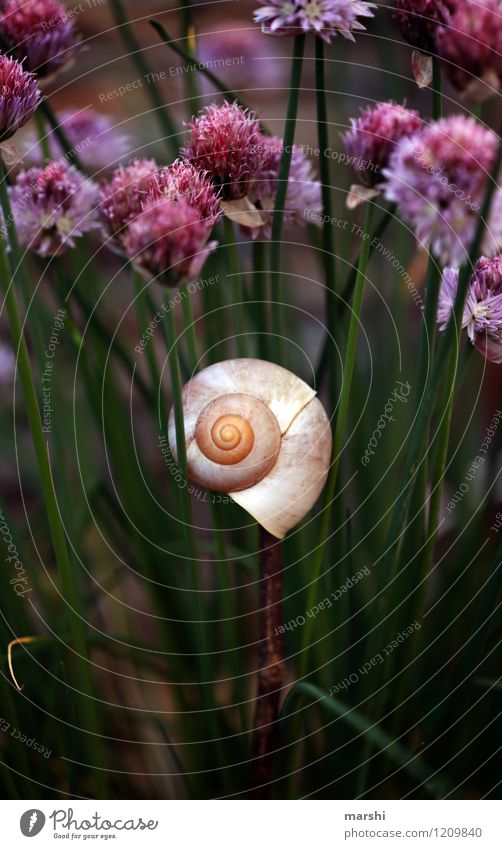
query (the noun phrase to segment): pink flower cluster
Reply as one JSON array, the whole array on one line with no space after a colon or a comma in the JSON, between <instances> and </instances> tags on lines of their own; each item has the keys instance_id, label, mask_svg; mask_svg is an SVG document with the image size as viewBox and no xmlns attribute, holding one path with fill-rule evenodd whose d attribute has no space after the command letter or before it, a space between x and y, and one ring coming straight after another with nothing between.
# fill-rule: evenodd
<instances>
[{"instance_id":1,"label":"pink flower cluster","mask_svg":"<svg viewBox=\"0 0 502 849\"><path fill-rule=\"evenodd\" d=\"M126 228L122 242L128 257L147 279L158 278L164 285L173 286L198 276L207 257L217 246L217 241L207 242L211 227L200 215L198 210L182 198L176 200L166 197L147 204L144 209Z\"/></svg>"},{"instance_id":2,"label":"pink flower cluster","mask_svg":"<svg viewBox=\"0 0 502 849\"><path fill-rule=\"evenodd\" d=\"M260 164L260 155L259 151L260 131L259 123L255 115L235 104L226 102L220 106L213 104L206 107L189 124L190 135L187 143L182 152L185 158L197 168L207 172L225 200L232 200L242 198L248 193L250 186L256 175Z\"/></svg>"},{"instance_id":3,"label":"pink flower cluster","mask_svg":"<svg viewBox=\"0 0 502 849\"><path fill-rule=\"evenodd\" d=\"M138 160L125 167L119 167L101 190L100 212L109 234L146 277L159 277L167 285L172 286L199 273L202 263L217 244L207 240L222 210L221 200L228 202L246 198L257 210L258 226L243 228L249 237L268 239L270 235L282 150L282 140L262 135L256 117L238 105L224 102L221 106L213 104L205 108L190 124L190 136L183 152L185 156L168 167L160 167L152 160ZM321 212L321 192L310 162L301 149L294 147L284 213L286 224L304 224L306 210Z\"/></svg>"},{"instance_id":4,"label":"pink flower cluster","mask_svg":"<svg viewBox=\"0 0 502 849\"><path fill-rule=\"evenodd\" d=\"M491 167L495 159L498 143L496 135L472 118L456 115L428 125L411 137L402 140L391 155L388 167L383 173L386 181L384 187L387 199L397 203L402 216L414 229L418 239L425 247L430 247L443 263L461 264L466 258L473 239ZM496 189L483 245L483 252L491 257L502 247L502 191Z\"/></svg>"},{"instance_id":5,"label":"pink flower cluster","mask_svg":"<svg viewBox=\"0 0 502 849\"><path fill-rule=\"evenodd\" d=\"M102 186L100 208L102 217L110 234L116 239L131 261L145 277L159 279L164 285L173 286L198 275L206 258L216 247L216 242L208 242L209 235L219 214L219 199L210 180L190 164L178 160L167 168L159 168L153 160L137 160L125 167L118 167L110 181Z\"/></svg>"},{"instance_id":6,"label":"pink flower cluster","mask_svg":"<svg viewBox=\"0 0 502 849\"><path fill-rule=\"evenodd\" d=\"M461 0L456 0L451 10L445 15L443 23L436 29L435 42L438 54L443 60L443 66L450 80L456 89L475 100L482 100L502 87L502 8L498 0Z\"/></svg>"},{"instance_id":7,"label":"pink flower cluster","mask_svg":"<svg viewBox=\"0 0 502 849\"><path fill-rule=\"evenodd\" d=\"M238 105L225 102L221 107L213 104L203 110L190 124L190 136L183 153L194 167L204 171L204 179L210 178L224 201L233 201L245 197L259 210L263 224L255 227L243 227L244 233L254 239L270 239L271 227L282 153L282 139L266 136L261 133L256 116ZM284 212L284 221L288 224L304 224L306 212L321 212L320 185L316 179L312 165L300 147L294 146L293 151Z\"/></svg>"},{"instance_id":8,"label":"pink flower cluster","mask_svg":"<svg viewBox=\"0 0 502 849\"><path fill-rule=\"evenodd\" d=\"M261 213L264 223L261 227L242 227L243 232L254 240L271 238L273 214L278 185L279 171L283 147L283 140L277 137L269 137L262 135L260 139L261 163L249 193L249 199ZM309 220L316 220L316 216L322 212L321 189L320 182L316 179L312 164L301 148L295 145L293 149L284 210L284 224L305 226L307 212Z\"/></svg>"},{"instance_id":9,"label":"pink flower cluster","mask_svg":"<svg viewBox=\"0 0 502 849\"><path fill-rule=\"evenodd\" d=\"M99 191L97 185L72 166L62 160L48 164L45 168L36 168L20 172L15 183L9 190L12 212L19 239L21 245L32 250L41 256L56 256L69 247L74 247L76 238L89 231L100 227L97 205Z\"/></svg>"},{"instance_id":10,"label":"pink flower cluster","mask_svg":"<svg viewBox=\"0 0 502 849\"><path fill-rule=\"evenodd\" d=\"M64 5L56 0L7 0L2 5L0 13L0 32L11 47L16 57L23 61L26 68L41 78L50 76L63 69L72 61L80 45L81 38L74 26L74 18L67 11Z\"/></svg>"},{"instance_id":11,"label":"pink flower cluster","mask_svg":"<svg viewBox=\"0 0 502 849\"><path fill-rule=\"evenodd\" d=\"M468 288L462 319L462 328L466 329L470 341L485 358L496 363L502 363L502 256L497 256L492 259L482 257L477 261ZM445 329L452 311L458 284L458 270L451 267L444 268L441 286L438 315L441 331Z\"/></svg>"},{"instance_id":12,"label":"pink flower cluster","mask_svg":"<svg viewBox=\"0 0 502 849\"><path fill-rule=\"evenodd\" d=\"M212 228L220 212L220 199L207 173L197 168L189 162L178 159L170 166L156 171L149 184L148 193L150 199L154 201L167 197L174 201L184 199L194 208L198 210L200 218Z\"/></svg>"},{"instance_id":13,"label":"pink flower cluster","mask_svg":"<svg viewBox=\"0 0 502 849\"><path fill-rule=\"evenodd\" d=\"M498 0L397 0L396 15L404 37L420 50L433 53L442 59L444 71L457 90L473 100L482 100L502 87L502 9Z\"/></svg>"},{"instance_id":14,"label":"pink flower cluster","mask_svg":"<svg viewBox=\"0 0 502 849\"><path fill-rule=\"evenodd\" d=\"M357 17L372 17L375 4L361 0L260 0L261 6L255 13L255 21L261 24L264 33L276 36L296 35L311 32L329 43L338 33L347 39L354 40L353 32L365 29Z\"/></svg>"},{"instance_id":15,"label":"pink flower cluster","mask_svg":"<svg viewBox=\"0 0 502 849\"><path fill-rule=\"evenodd\" d=\"M138 159L125 166L120 166L114 171L110 180L102 185L100 199L100 211L107 230L111 236L120 238L126 226L142 211L143 205L148 197L148 192L153 177L158 169L157 163L151 159Z\"/></svg>"},{"instance_id":16,"label":"pink flower cluster","mask_svg":"<svg viewBox=\"0 0 502 849\"><path fill-rule=\"evenodd\" d=\"M25 72L20 62L0 54L0 141L4 141L9 138L30 119L40 102L42 96L35 75Z\"/></svg>"},{"instance_id":17,"label":"pink flower cluster","mask_svg":"<svg viewBox=\"0 0 502 849\"><path fill-rule=\"evenodd\" d=\"M396 0L396 8L395 15L403 35L414 47L427 52L435 52L435 37L438 25L445 21L447 14L455 9L455 0Z\"/></svg>"},{"instance_id":18,"label":"pink flower cluster","mask_svg":"<svg viewBox=\"0 0 502 849\"><path fill-rule=\"evenodd\" d=\"M380 102L375 106L365 108L358 119L351 119L351 129L342 136L348 154L353 164L354 169L364 185L372 186L379 181L382 170L388 164L389 158L396 144L403 138L411 136L421 128L422 122L417 112L391 102Z\"/></svg>"}]
</instances>

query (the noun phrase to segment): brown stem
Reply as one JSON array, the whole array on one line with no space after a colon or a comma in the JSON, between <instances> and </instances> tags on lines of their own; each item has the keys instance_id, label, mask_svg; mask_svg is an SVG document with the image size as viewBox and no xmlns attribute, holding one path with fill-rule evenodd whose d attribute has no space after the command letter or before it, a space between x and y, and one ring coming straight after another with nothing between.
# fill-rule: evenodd
<instances>
[{"instance_id":1,"label":"brown stem","mask_svg":"<svg viewBox=\"0 0 502 849\"><path fill-rule=\"evenodd\" d=\"M258 675L258 689L252 746L252 785L255 797L262 798L267 795L266 785L271 779L273 754L277 743L279 706L284 676L283 649L283 640L279 630L283 623L282 607L283 583L282 543L260 526L260 645Z\"/></svg>"}]
</instances>

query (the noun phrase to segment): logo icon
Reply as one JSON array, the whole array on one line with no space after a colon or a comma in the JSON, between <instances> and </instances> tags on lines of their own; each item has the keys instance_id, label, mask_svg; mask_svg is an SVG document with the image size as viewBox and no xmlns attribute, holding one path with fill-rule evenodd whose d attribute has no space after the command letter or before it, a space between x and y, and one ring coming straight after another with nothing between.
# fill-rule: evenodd
<instances>
[{"instance_id":1,"label":"logo icon","mask_svg":"<svg viewBox=\"0 0 502 849\"><path fill-rule=\"evenodd\" d=\"M24 812L20 819L20 829L23 835L27 837L32 837L38 835L44 827L46 820L44 813L38 809L31 809Z\"/></svg>"}]
</instances>

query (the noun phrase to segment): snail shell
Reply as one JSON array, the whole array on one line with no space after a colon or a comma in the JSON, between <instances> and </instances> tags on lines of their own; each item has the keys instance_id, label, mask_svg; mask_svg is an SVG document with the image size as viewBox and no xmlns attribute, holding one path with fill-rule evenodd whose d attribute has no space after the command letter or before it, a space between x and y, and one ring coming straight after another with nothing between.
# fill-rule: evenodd
<instances>
[{"instance_id":1,"label":"snail shell","mask_svg":"<svg viewBox=\"0 0 502 849\"><path fill-rule=\"evenodd\" d=\"M305 516L317 499L325 483L331 459L331 430L326 414L313 389L296 375L281 367L263 360L243 358L213 364L195 376L183 387L183 403L188 472L189 477L206 488L226 493L272 534L280 539ZM173 411L171 411L168 432L170 448L176 458L176 437Z\"/></svg>"}]
</instances>

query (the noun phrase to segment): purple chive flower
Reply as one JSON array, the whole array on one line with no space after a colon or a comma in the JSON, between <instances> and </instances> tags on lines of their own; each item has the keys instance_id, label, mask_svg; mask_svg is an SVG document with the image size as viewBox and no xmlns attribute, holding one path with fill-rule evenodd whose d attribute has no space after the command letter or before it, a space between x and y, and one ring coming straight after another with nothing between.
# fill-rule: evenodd
<instances>
[{"instance_id":1,"label":"purple chive flower","mask_svg":"<svg viewBox=\"0 0 502 849\"><path fill-rule=\"evenodd\" d=\"M217 189L221 189L222 199L231 200L242 198L247 194L260 164L258 145L260 136L259 123L254 114L234 103L226 102L220 106L213 104L206 107L189 123L190 135L189 140L182 153L189 162L199 169L208 173Z\"/></svg>"},{"instance_id":2,"label":"purple chive flower","mask_svg":"<svg viewBox=\"0 0 502 849\"><path fill-rule=\"evenodd\" d=\"M70 109L62 111L59 116L59 122L71 146L85 167L91 171L101 171L109 168L111 164L116 165L126 154L129 148L129 138L115 129L112 120L109 116L103 115L90 108L86 108L79 110ZM34 132L25 136L24 148L26 159L33 165L43 165L42 149L38 137ZM63 148L52 131L47 138L51 159L57 159L65 155Z\"/></svg>"},{"instance_id":3,"label":"purple chive flower","mask_svg":"<svg viewBox=\"0 0 502 849\"><path fill-rule=\"evenodd\" d=\"M412 137L401 140L391 155L388 168L383 171L386 181L384 188L387 199L398 203L402 217L415 229L418 240L431 249L444 264L462 265L473 239L491 167L495 159L498 143L496 135L470 117L456 115L428 125ZM493 201L482 249L486 255L493 256L502 244L502 192L497 188Z\"/></svg>"},{"instance_id":4,"label":"purple chive flower","mask_svg":"<svg viewBox=\"0 0 502 849\"><path fill-rule=\"evenodd\" d=\"M263 33L277 36L294 35L311 32L319 36L328 43L339 33L347 39L354 41L353 31L366 29L357 17L373 17L372 10L376 4L357 0L260 0L262 6L255 13L254 18L257 23L261 24Z\"/></svg>"},{"instance_id":5,"label":"purple chive flower","mask_svg":"<svg viewBox=\"0 0 502 849\"><path fill-rule=\"evenodd\" d=\"M172 287L198 276L207 257L216 248L217 242L207 242L209 231L208 224L201 219L197 211L182 198L176 200L166 197L146 205L144 209L126 228L122 242L129 259L147 279L157 279L165 285Z\"/></svg>"},{"instance_id":6,"label":"purple chive flower","mask_svg":"<svg viewBox=\"0 0 502 849\"><path fill-rule=\"evenodd\" d=\"M438 55L444 60L443 67L452 84L465 96L479 101L485 99L499 89L502 84L502 8L498 0L478 0L471 2L457 0L456 6L444 16L444 24L438 27L435 36L435 43Z\"/></svg>"},{"instance_id":7,"label":"purple chive flower","mask_svg":"<svg viewBox=\"0 0 502 849\"><path fill-rule=\"evenodd\" d=\"M10 137L22 126L28 121L35 111L41 99L41 94L36 77L32 74L25 71L19 62L4 55L0 55L0 141L4 141Z\"/></svg>"},{"instance_id":8,"label":"purple chive flower","mask_svg":"<svg viewBox=\"0 0 502 849\"><path fill-rule=\"evenodd\" d=\"M435 52L435 36L438 25L444 21L449 11L454 10L457 0L396 0L396 8L395 15L404 38L413 46L424 52L430 53Z\"/></svg>"},{"instance_id":9,"label":"purple chive flower","mask_svg":"<svg viewBox=\"0 0 502 849\"><path fill-rule=\"evenodd\" d=\"M153 176L148 189L149 200L158 200L164 197L168 197L175 201L182 197L191 206L196 209L201 220L205 221L211 230L220 213L220 200L217 192L207 174L188 162L176 160L173 164L160 170Z\"/></svg>"},{"instance_id":10,"label":"purple chive flower","mask_svg":"<svg viewBox=\"0 0 502 849\"><path fill-rule=\"evenodd\" d=\"M468 288L462 321L462 328L466 328L470 341L486 359L498 363L502 363L502 256L497 256L492 259L482 257L477 261ZM439 302L438 319L441 331L445 329L452 311L458 284L458 270L448 267L443 270Z\"/></svg>"},{"instance_id":11,"label":"purple chive flower","mask_svg":"<svg viewBox=\"0 0 502 849\"><path fill-rule=\"evenodd\" d=\"M248 89L250 87L259 88L266 91L274 88L282 83L285 78L284 63L276 57L276 52L270 40L263 39L260 31L250 26L248 20L238 19L224 19L224 29L214 33L199 33L197 39L197 51L200 62L211 70L216 69L219 76L236 90ZM201 74L201 91L210 92L214 91L214 86Z\"/></svg>"},{"instance_id":12,"label":"purple chive flower","mask_svg":"<svg viewBox=\"0 0 502 849\"><path fill-rule=\"evenodd\" d=\"M64 5L54 0L5 0L0 13L0 32L9 43L16 56L23 61L26 68L41 77L51 76L65 67L72 61L79 47L81 39L74 26L74 16L70 15Z\"/></svg>"},{"instance_id":13,"label":"purple chive flower","mask_svg":"<svg viewBox=\"0 0 502 849\"><path fill-rule=\"evenodd\" d=\"M153 183L153 178L159 170L157 163L152 159L138 159L126 166L120 166L113 172L110 180L101 186L100 197L100 213L109 233L114 236L121 236L127 224L135 218L141 211L144 203L148 198L148 192Z\"/></svg>"},{"instance_id":14,"label":"purple chive flower","mask_svg":"<svg viewBox=\"0 0 502 849\"><path fill-rule=\"evenodd\" d=\"M309 221L315 222L322 212L321 187L320 182L315 179L315 173L312 164L301 148L295 145L292 152L290 172L284 210L284 222L288 225L305 225ZM279 171L282 152L282 138L261 135L259 143L262 157L261 165L248 197L261 213L265 221L263 226L254 228L242 227L244 233L254 239L271 239L273 213L278 184Z\"/></svg>"},{"instance_id":15,"label":"purple chive flower","mask_svg":"<svg viewBox=\"0 0 502 849\"><path fill-rule=\"evenodd\" d=\"M351 129L342 136L345 147L353 168L363 184L367 186L372 186L379 181L381 169L385 168L394 147L402 138L411 136L421 128L422 122L417 112L391 102L380 102L376 106L365 108L358 119L351 119Z\"/></svg>"},{"instance_id":16,"label":"purple chive flower","mask_svg":"<svg viewBox=\"0 0 502 849\"><path fill-rule=\"evenodd\" d=\"M454 303L458 285L459 273L458 269L451 266L445 266L442 273L438 304L437 320L441 331L445 330L449 320ZM465 327L466 314L464 306L464 314L462 327Z\"/></svg>"},{"instance_id":17,"label":"purple chive flower","mask_svg":"<svg viewBox=\"0 0 502 849\"><path fill-rule=\"evenodd\" d=\"M20 172L15 183L9 190L12 209L20 243L42 256L52 256L60 254L65 248L74 247L76 238L91 230L99 227L98 214L96 206L98 199L98 187L74 167L58 160L43 168L36 168Z\"/></svg>"}]
</instances>

